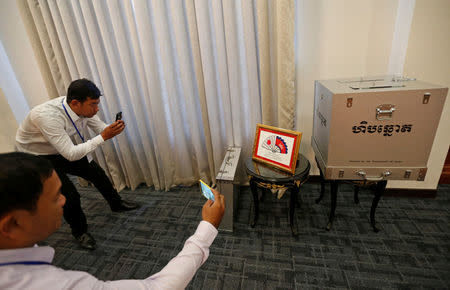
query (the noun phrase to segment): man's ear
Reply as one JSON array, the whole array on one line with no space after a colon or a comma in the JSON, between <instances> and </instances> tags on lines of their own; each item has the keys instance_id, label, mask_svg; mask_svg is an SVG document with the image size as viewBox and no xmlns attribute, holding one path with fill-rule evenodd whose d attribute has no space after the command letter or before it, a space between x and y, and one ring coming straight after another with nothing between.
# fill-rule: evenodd
<instances>
[{"instance_id":1,"label":"man's ear","mask_svg":"<svg viewBox=\"0 0 450 290\"><path fill-rule=\"evenodd\" d=\"M71 106L76 106L74 107L78 106L80 106L78 105L82 103L81 102L75 99L72 99L70 103L68 104Z\"/></svg>"},{"instance_id":2,"label":"man's ear","mask_svg":"<svg viewBox=\"0 0 450 290\"><path fill-rule=\"evenodd\" d=\"M0 235L4 236L5 237L12 238L14 237L16 232L20 229L20 226L17 220L17 218L14 212L10 212L0 218Z\"/></svg>"}]
</instances>

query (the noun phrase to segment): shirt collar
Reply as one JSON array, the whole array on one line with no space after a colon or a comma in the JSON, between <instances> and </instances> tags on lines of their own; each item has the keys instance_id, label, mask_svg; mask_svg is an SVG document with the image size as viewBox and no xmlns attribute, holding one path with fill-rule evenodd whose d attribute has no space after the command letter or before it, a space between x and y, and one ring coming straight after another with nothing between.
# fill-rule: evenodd
<instances>
[{"instance_id":1,"label":"shirt collar","mask_svg":"<svg viewBox=\"0 0 450 290\"><path fill-rule=\"evenodd\" d=\"M70 107L67 102L67 97L64 97L63 99L63 103L67 111L67 112L72 120L74 122L75 122L79 119L81 118L70 108Z\"/></svg>"},{"instance_id":2,"label":"shirt collar","mask_svg":"<svg viewBox=\"0 0 450 290\"><path fill-rule=\"evenodd\" d=\"M27 261L35 261L51 263L53 259L55 250L51 247L47 246L40 247L36 246L32 247L13 249L8 249L0 250L0 263L7 263Z\"/></svg>"}]
</instances>

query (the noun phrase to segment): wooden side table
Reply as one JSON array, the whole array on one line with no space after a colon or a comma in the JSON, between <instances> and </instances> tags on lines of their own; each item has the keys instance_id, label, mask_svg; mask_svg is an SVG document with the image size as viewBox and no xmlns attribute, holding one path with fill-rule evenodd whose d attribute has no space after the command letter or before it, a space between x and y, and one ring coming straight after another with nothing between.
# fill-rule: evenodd
<instances>
[{"instance_id":1,"label":"wooden side table","mask_svg":"<svg viewBox=\"0 0 450 290\"><path fill-rule=\"evenodd\" d=\"M294 174L287 173L275 168L253 161L251 157L247 158L245 162L246 171L248 175L253 199L253 205L250 218L250 226L254 227L257 222L259 214L259 201L257 188L282 189L280 188L290 189L290 194L289 215L290 225L293 235L298 235L298 228L295 213L295 208L298 203L298 194L300 186L306 181L309 175L310 167L310 163L303 155L299 154L295 172Z\"/></svg>"}]
</instances>

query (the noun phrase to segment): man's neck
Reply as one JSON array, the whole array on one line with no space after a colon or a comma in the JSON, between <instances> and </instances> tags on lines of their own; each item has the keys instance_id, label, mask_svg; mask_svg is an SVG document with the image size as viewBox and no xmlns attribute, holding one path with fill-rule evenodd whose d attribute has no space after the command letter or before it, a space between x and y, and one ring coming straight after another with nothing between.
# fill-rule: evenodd
<instances>
[{"instance_id":1,"label":"man's neck","mask_svg":"<svg viewBox=\"0 0 450 290\"><path fill-rule=\"evenodd\" d=\"M36 243L20 243L5 239L1 238L0 239L0 250L4 250L13 249L24 248L31 247Z\"/></svg>"}]
</instances>

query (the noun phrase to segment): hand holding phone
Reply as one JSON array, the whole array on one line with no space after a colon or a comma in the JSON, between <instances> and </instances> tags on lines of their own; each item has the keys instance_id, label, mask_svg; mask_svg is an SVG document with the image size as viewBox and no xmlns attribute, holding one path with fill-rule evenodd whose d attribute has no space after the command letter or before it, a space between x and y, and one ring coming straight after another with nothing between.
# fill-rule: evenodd
<instances>
[{"instance_id":1,"label":"hand holding phone","mask_svg":"<svg viewBox=\"0 0 450 290\"><path fill-rule=\"evenodd\" d=\"M200 181L200 185L202 190L202 192L205 197L206 198L213 201L215 200L214 197L214 193L213 193L211 188L204 182L202 180L198 180Z\"/></svg>"},{"instance_id":2,"label":"hand holding phone","mask_svg":"<svg viewBox=\"0 0 450 290\"><path fill-rule=\"evenodd\" d=\"M210 188L207 184L200 180L201 187L204 194L208 199L203 206L202 211L202 219L207 222L208 222L218 229L225 211L225 197L217 191ZM212 193L212 197L211 199L209 193ZM205 191L202 189L205 188Z\"/></svg>"},{"instance_id":3,"label":"hand holding phone","mask_svg":"<svg viewBox=\"0 0 450 290\"><path fill-rule=\"evenodd\" d=\"M121 133L125 128L125 125L123 121L119 121L121 122L115 122L106 127L105 128L100 134L105 141L110 139Z\"/></svg>"},{"instance_id":4,"label":"hand holding phone","mask_svg":"<svg viewBox=\"0 0 450 290\"><path fill-rule=\"evenodd\" d=\"M117 113L115 119L115 121L121 120L122 118L122 112L121 111Z\"/></svg>"}]
</instances>

